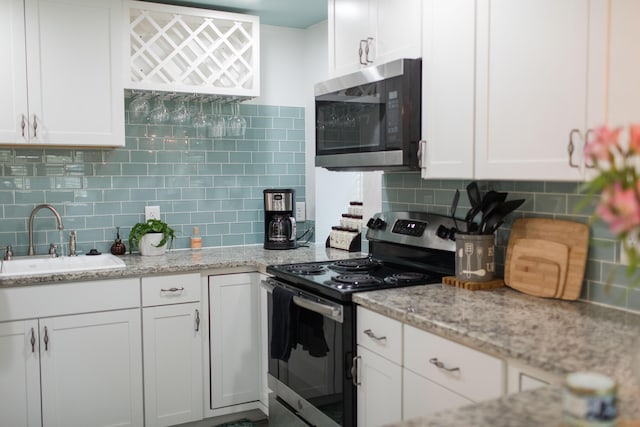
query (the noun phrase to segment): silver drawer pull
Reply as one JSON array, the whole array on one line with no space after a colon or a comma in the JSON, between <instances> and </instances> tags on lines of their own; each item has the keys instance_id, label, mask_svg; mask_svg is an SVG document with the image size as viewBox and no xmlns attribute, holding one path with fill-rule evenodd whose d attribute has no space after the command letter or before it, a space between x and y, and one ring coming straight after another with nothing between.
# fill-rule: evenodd
<instances>
[{"instance_id":1,"label":"silver drawer pull","mask_svg":"<svg viewBox=\"0 0 640 427\"><path fill-rule=\"evenodd\" d=\"M176 288L177 287L173 287L168 289L161 288L161 292L174 292L172 293L178 292L182 292L184 289L184 287Z\"/></svg>"},{"instance_id":2,"label":"silver drawer pull","mask_svg":"<svg viewBox=\"0 0 640 427\"><path fill-rule=\"evenodd\" d=\"M377 341L381 341L386 342L387 338L386 336L379 337L374 334L371 329L368 329L363 332L367 335L367 336Z\"/></svg>"},{"instance_id":3,"label":"silver drawer pull","mask_svg":"<svg viewBox=\"0 0 640 427\"><path fill-rule=\"evenodd\" d=\"M444 363L440 361L436 358L430 358L429 362L439 368L449 372L461 371L459 367L449 368L446 367Z\"/></svg>"}]
</instances>

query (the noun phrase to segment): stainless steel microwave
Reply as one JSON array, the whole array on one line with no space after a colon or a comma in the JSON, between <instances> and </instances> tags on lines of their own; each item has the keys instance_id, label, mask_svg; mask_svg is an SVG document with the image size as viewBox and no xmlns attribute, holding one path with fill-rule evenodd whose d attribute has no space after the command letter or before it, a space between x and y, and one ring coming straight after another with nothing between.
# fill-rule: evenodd
<instances>
[{"instance_id":1,"label":"stainless steel microwave","mask_svg":"<svg viewBox=\"0 0 640 427\"><path fill-rule=\"evenodd\" d=\"M332 170L364 171L373 170L418 170L418 149L421 136L421 59L401 59L315 84L316 140L315 165Z\"/></svg>"}]
</instances>

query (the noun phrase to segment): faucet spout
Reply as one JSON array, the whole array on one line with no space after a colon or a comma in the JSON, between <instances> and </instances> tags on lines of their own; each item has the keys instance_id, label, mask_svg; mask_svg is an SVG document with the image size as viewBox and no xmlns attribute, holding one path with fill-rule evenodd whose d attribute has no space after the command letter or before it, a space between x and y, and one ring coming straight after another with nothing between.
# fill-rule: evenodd
<instances>
[{"instance_id":1,"label":"faucet spout","mask_svg":"<svg viewBox=\"0 0 640 427\"><path fill-rule=\"evenodd\" d=\"M28 227L28 240L29 238L28 255L30 256L35 255L33 244L33 225L34 219L38 211L44 208L48 209L53 213L56 218L58 225L58 230L63 230L64 228L63 223L61 217L55 208L50 204L40 204L35 207L32 211L29 218Z\"/></svg>"}]
</instances>

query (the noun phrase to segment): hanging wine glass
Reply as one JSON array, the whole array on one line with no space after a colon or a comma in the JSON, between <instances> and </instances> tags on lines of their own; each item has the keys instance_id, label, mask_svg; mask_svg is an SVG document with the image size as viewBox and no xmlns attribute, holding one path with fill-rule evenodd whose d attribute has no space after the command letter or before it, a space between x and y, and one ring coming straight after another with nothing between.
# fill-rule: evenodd
<instances>
[{"instance_id":1,"label":"hanging wine glass","mask_svg":"<svg viewBox=\"0 0 640 427\"><path fill-rule=\"evenodd\" d=\"M154 124L161 124L168 123L170 118L170 114L163 100L162 96L158 96L154 102L154 106L149 115L149 121Z\"/></svg>"},{"instance_id":2,"label":"hanging wine glass","mask_svg":"<svg viewBox=\"0 0 640 427\"><path fill-rule=\"evenodd\" d=\"M139 124L147 122L150 111L150 105L147 99L142 94L138 94L134 99L132 99L129 105L129 112L130 122Z\"/></svg>"},{"instance_id":3,"label":"hanging wine glass","mask_svg":"<svg viewBox=\"0 0 640 427\"><path fill-rule=\"evenodd\" d=\"M221 106L219 102L214 102L216 103L212 103L212 115L211 122L209 128L209 136L214 138L219 137L225 137L226 122L224 118L221 113Z\"/></svg>"},{"instance_id":4,"label":"hanging wine glass","mask_svg":"<svg viewBox=\"0 0 640 427\"><path fill-rule=\"evenodd\" d=\"M190 121L190 111L186 103L186 99L179 99L174 109L171 113L171 122L177 125L187 125Z\"/></svg>"},{"instance_id":5,"label":"hanging wine glass","mask_svg":"<svg viewBox=\"0 0 640 427\"><path fill-rule=\"evenodd\" d=\"M203 105L203 101L200 101L200 107L199 111L195 113L192 119L192 126L195 128L204 128L208 126L207 117L205 113L204 114Z\"/></svg>"},{"instance_id":6,"label":"hanging wine glass","mask_svg":"<svg viewBox=\"0 0 640 427\"><path fill-rule=\"evenodd\" d=\"M244 136L246 129L246 120L240 116L240 112L239 103L235 103L232 108L233 112L233 116L228 120L227 130L229 136Z\"/></svg>"}]
</instances>

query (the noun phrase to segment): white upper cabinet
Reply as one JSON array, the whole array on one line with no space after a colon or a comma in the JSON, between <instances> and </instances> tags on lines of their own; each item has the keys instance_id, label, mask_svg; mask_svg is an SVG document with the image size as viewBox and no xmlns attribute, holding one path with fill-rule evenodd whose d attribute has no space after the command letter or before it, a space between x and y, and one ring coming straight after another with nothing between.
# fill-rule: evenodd
<instances>
[{"instance_id":1,"label":"white upper cabinet","mask_svg":"<svg viewBox=\"0 0 640 427\"><path fill-rule=\"evenodd\" d=\"M608 104L608 123L615 127L640 123L640 72L640 26L640 3L636 0L611 0L610 14L611 13L609 45L609 81Z\"/></svg>"},{"instance_id":2,"label":"white upper cabinet","mask_svg":"<svg viewBox=\"0 0 640 427\"><path fill-rule=\"evenodd\" d=\"M400 58L418 58L421 54L421 0L329 0L329 74L336 77L372 65L379 65Z\"/></svg>"},{"instance_id":3,"label":"white upper cabinet","mask_svg":"<svg viewBox=\"0 0 640 427\"><path fill-rule=\"evenodd\" d=\"M204 9L175 6L148 2L130 1L128 5L128 26L126 42L127 59L125 87L133 89L256 97L260 95L260 52L259 17Z\"/></svg>"},{"instance_id":4,"label":"white upper cabinet","mask_svg":"<svg viewBox=\"0 0 640 427\"><path fill-rule=\"evenodd\" d=\"M425 142L422 147L422 178L473 178L474 166L475 62L475 0L424 0L423 4L422 83L422 137Z\"/></svg>"},{"instance_id":5,"label":"white upper cabinet","mask_svg":"<svg viewBox=\"0 0 640 427\"><path fill-rule=\"evenodd\" d=\"M475 178L485 179L562 180L584 180L586 168L583 157L584 144L593 129L603 123L606 117L607 0L477 0L476 127Z\"/></svg>"},{"instance_id":6,"label":"white upper cabinet","mask_svg":"<svg viewBox=\"0 0 640 427\"><path fill-rule=\"evenodd\" d=\"M124 146L124 110L122 76L122 22L123 4L117 0L12 0L3 2L0 6L1 33L0 52L7 62L0 73L0 84L5 95L0 102L0 144L14 144L73 146Z\"/></svg>"}]
</instances>

